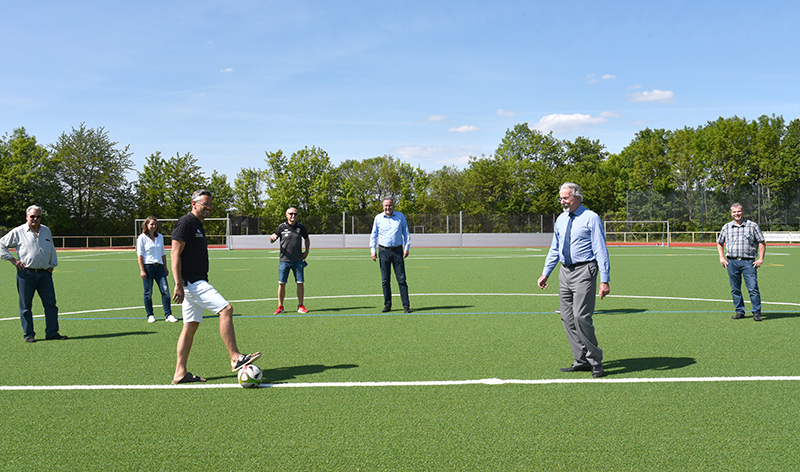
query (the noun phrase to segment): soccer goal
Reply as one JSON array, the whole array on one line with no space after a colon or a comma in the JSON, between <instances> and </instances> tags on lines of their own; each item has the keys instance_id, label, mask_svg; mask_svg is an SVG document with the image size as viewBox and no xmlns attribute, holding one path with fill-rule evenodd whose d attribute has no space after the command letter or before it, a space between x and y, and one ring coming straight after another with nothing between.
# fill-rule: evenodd
<instances>
[{"instance_id":1,"label":"soccer goal","mask_svg":"<svg viewBox=\"0 0 800 472\"><path fill-rule=\"evenodd\" d=\"M670 246L671 239L670 232L669 221L605 221L604 228L606 234L607 242L620 242L628 244L641 245Z\"/></svg>"},{"instance_id":2,"label":"soccer goal","mask_svg":"<svg viewBox=\"0 0 800 472\"><path fill-rule=\"evenodd\" d=\"M231 227L230 218L205 218L203 224L210 245L224 245L228 249L232 249L231 244ZM170 245L173 226L179 219L158 218L159 225L161 234L164 235L165 245ZM136 218L134 224L134 247L135 245L135 240L142 231L142 225L146 218Z\"/></svg>"}]
</instances>

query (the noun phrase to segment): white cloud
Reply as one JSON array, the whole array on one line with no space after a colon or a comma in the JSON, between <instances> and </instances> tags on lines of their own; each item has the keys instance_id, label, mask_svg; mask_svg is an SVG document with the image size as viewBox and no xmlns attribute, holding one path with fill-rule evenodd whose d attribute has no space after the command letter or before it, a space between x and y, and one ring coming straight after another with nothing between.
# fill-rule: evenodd
<instances>
[{"instance_id":1,"label":"white cloud","mask_svg":"<svg viewBox=\"0 0 800 472\"><path fill-rule=\"evenodd\" d=\"M432 115L428 117L427 116L426 121L435 122L443 121L445 118L445 116L439 115Z\"/></svg>"},{"instance_id":2,"label":"white cloud","mask_svg":"<svg viewBox=\"0 0 800 472\"><path fill-rule=\"evenodd\" d=\"M221 73L226 73L233 72L233 69L231 68L225 68L220 70Z\"/></svg>"},{"instance_id":3,"label":"white cloud","mask_svg":"<svg viewBox=\"0 0 800 472\"><path fill-rule=\"evenodd\" d=\"M497 115L502 116L511 117L517 115L515 114L517 113L512 110L510 110L498 109L496 113Z\"/></svg>"},{"instance_id":4,"label":"white cloud","mask_svg":"<svg viewBox=\"0 0 800 472\"><path fill-rule=\"evenodd\" d=\"M448 132L453 132L464 133L478 131L480 130L480 128L475 126L469 125L463 125L459 127L453 127L449 129L448 128Z\"/></svg>"},{"instance_id":5,"label":"white cloud","mask_svg":"<svg viewBox=\"0 0 800 472\"><path fill-rule=\"evenodd\" d=\"M470 156L478 155L482 149L478 146L446 146L436 147L414 146L409 145L396 148L392 153L399 156L410 163L422 164L422 167L434 170L441 168L443 166L455 165L461 167L467 167Z\"/></svg>"},{"instance_id":6,"label":"white cloud","mask_svg":"<svg viewBox=\"0 0 800 472\"><path fill-rule=\"evenodd\" d=\"M651 92L645 91L632 93L629 96L630 101L635 102L649 102L656 101L664 103L673 101L674 95L673 91L663 91L655 89Z\"/></svg>"},{"instance_id":7,"label":"white cloud","mask_svg":"<svg viewBox=\"0 0 800 472\"><path fill-rule=\"evenodd\" d=\"M619 117L619 115L617 112L609 111L604 111L599 114L600 117L610 118Z\"/></svg>"},{"instance_id":8,"label":"white cloud","mask_svg":"<svg viewBox=\"0 0 800 472\"><path fill-rule=\"evenodd\" d=\"M598 79L595 73L591 73L585 77L586 81L586 82L590 84L598 83L601 80L607 80L616 79L616 76L611 74L607 74L603 75Z\"/></svg>"},{"instance_id":9,"label":"white cloud","mask_svg":"<svg viewBox=\"0 0 800 472\"><path fill-rule=\"evenodd\" d=\"M591 115L579 114L573 114L569 115L563 114L552 114L544 117L537 123L529 126L530 128L545 132L552 131L555 133L566 133L576 131L591 126L606 123L606 118L602 116L592 117Z\"/></svg>"},{"instance_id":10,"label":"white cloud","mask_svg":"<svg viewBox=\"0 0 800 472\"><path fill-rule=\"evenodd\" d=\"M641 88L642 86L637 84L637 85L630 86L629 89L629 90L633 90Z\"/></svg>"}]
</instances>

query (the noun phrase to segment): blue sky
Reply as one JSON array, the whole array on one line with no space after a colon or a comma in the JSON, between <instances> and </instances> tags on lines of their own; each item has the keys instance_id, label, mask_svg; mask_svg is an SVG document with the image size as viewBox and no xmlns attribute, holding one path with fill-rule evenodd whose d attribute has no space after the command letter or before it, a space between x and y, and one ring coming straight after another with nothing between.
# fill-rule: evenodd
<instances>
[{"instance_id":1,"label":"blue sky","mask_svg":"<svg viewBox=\"0 0 800 472\"><path fill-rule=\"evenodd\" d=\"M389 154L429 171L448 165L466 166L468 156L492 155L508 129L521 122L566 140L581 136L599 140L612 153L620 152L644 127L674 129L699 126L719 117L781 115L788 121L800 116L799 3L779 1L648 2L576 1L205 1L69 2L44 0L36 2L5 2L0 17L0 134L23 126L43 144L54 143L60 134L85 122L88 127L104 127L113 141L129 146L138 171L156 150L166 157L192 152L207 175L216 169L232 180L242 167L264 168L265 151L283 150L287 155L308 145L326 149L334 165L346 159L359 160Z\"/></svg>"}]
</instances>

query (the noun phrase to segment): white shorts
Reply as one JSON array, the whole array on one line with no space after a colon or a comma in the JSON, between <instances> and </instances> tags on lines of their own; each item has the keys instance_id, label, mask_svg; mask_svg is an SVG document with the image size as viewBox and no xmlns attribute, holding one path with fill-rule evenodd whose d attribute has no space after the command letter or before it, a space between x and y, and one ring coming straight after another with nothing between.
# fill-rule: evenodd
<instances>
[{"instance_id":1,"label":"white shorts","mask_svg":"<svg viewBox=\"0 0 800 472\"><path fill-rule=\"evenodd\" d=\"M182 304L182 317L184 323L191 322L202 322L203 314L204 310L208 310L215 314L221 312L224 308L228 306L228 302L217 292L213 286L206 281L201 280L184 286L184 300Z\"/></svg>"}]
</instances>

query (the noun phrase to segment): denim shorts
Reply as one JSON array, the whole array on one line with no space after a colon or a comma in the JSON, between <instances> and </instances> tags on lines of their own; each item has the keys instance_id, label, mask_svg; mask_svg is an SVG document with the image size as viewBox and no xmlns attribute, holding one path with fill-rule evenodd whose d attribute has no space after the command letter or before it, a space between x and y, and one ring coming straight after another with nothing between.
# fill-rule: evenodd
<instances>
[{"instance_id":1,"label":"denim shorts","mask_svg":"<svg viewBox=\"0 0 800 472\"><path fill-rule=\"evenodd\" d=\"M296 283L304 283L304 268L307 264L302 259L301 261L289 262L279 261L279 284L287 284L289 271L291 269L294 275Z\"/></svg>"}]
</instances>

